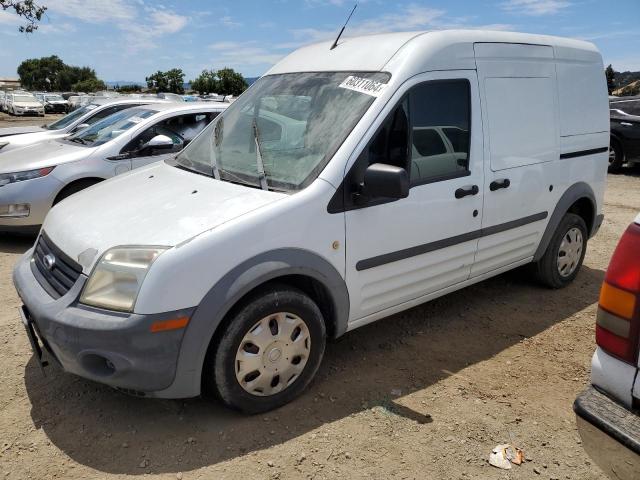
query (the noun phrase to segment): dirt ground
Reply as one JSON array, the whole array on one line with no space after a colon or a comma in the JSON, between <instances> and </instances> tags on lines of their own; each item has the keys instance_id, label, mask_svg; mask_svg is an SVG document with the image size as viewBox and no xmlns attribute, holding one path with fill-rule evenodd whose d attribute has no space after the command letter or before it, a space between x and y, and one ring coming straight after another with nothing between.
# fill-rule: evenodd
<instances>
[{"instance_id":1,"label":"dirt ground","mask_svg":"<svg viewBox=\"0 0 640 480\"><path fill-rule=\"evenodd\" d=\"M286 407L266 415L243 416L202 400L170 401L133 398L49 367L45 379L36 365L17 312L20 303L11 282L11 269L31 240L0 236L0 479L108 479L141 476L166 479L390 479L604 479L583 450L575 426L572 401L587 384L594 345L594 322L598 292L610 256L621 233L640 210L640 169L608 177L604 225L589 245L585 263L575 282L565 290L551 291L532 284L519 272L509 273L357 330L330 344L317 378L305 395ZM488 455L495 444L512 442L525 450L527 462L506 472L488 465Z\"/></svg>"}]
</instances>

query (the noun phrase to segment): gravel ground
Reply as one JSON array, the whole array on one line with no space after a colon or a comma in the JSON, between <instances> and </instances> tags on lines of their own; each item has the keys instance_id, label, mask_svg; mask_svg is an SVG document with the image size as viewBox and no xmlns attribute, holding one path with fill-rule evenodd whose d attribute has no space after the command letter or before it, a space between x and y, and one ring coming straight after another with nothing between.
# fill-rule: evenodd
<instances>
[{"instance_id":1,"label":"gravel ground","mask_svg":"<svg viewBox=\"0 0 640 480\"><path fill-rule=\"evenodd\" d=\"M509 273L354 331L329 345L317 379L301 398L271 414L245 417L203 400L170 401L133 398L49 367L44 378L35 363L17 312L19 301L11 281L11 268L33 240L0 236L0 418L0 479L44 479L125 478L144 475L164 479L286 479L290 478L337 479L604 479L582 449L572 413L573 398L587 385L594 342L594 323L597 297L607 263L619 236L640 210L640 169L608 177L604 224L599 234L590 242L584 265L574 284L561 291L550 291L532 284L521 271ZM525 451L527 462L506 472L488 465L488 455L495 444L513 442Z\"/></svg>"}]
</instances>

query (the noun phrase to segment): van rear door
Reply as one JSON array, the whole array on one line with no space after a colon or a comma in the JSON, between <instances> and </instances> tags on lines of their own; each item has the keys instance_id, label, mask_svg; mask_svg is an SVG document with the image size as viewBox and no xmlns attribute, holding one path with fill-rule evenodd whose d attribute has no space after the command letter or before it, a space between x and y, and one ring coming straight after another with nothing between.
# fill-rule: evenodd
<instances>
[{"instance_id":1,"label":"van rear door","mask_svg":"<svg viewBox=\"0 0 640 480\"><path fill-rule=\"evenodd\" d=\"M476 43L474 47L480 86L484 132L485 173L484 206L482 217L482 236L479 241L478 251L471 275L476 276L504 267L528 261L534 254L556 202L559 188L554 191L554 171L559 155L558 102L553 48L548 46L494 43Z\"/></svg>"}]
</instances>

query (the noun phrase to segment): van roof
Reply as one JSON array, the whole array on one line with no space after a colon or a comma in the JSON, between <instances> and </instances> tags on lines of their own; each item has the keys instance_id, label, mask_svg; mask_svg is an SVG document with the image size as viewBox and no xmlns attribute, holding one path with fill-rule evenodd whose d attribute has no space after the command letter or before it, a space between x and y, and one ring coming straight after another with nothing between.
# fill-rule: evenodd
<instances>
[{"instance_id":1,"label":"van roof","mask_svg":"<svg viewBox=\"0 0 640 480\"><path fill-rule=\"evenodd\" d=\"M415 63L415 72L442 69L475 69L473 43L510 43L544 45L552 46L556 51L556 58L571 57L571 51L589 52L599 55L595 46L588 42L560 37L512 32L477 30L442 30L440 31L387 33L346 38L342 39L334 50L330 50L333 40L305 46L291 53L268 71L266 75L297 72L340 71L387 71L394 73L394 68L406 67L407 62ZM577 55L583 59L585 55Z\"/></svg>"}]
</instances>

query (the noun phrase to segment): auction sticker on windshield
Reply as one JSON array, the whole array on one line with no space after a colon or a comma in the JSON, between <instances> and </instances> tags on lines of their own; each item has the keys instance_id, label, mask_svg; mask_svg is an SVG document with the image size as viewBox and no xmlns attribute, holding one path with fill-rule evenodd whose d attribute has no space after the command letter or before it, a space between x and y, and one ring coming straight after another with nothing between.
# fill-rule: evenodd
<instances>
[{"instance_id":1,"label":"auction sticker on windshield","mask_svg":"<svg viewBox=\"0 0 640 480\"><path fill-rule=\"evenodd\" d=\"M353 76L348 76L338 87L355 91L376 97L381 95L387 85L383 83L361 77Z\"/></svg>"}]
</instances>

